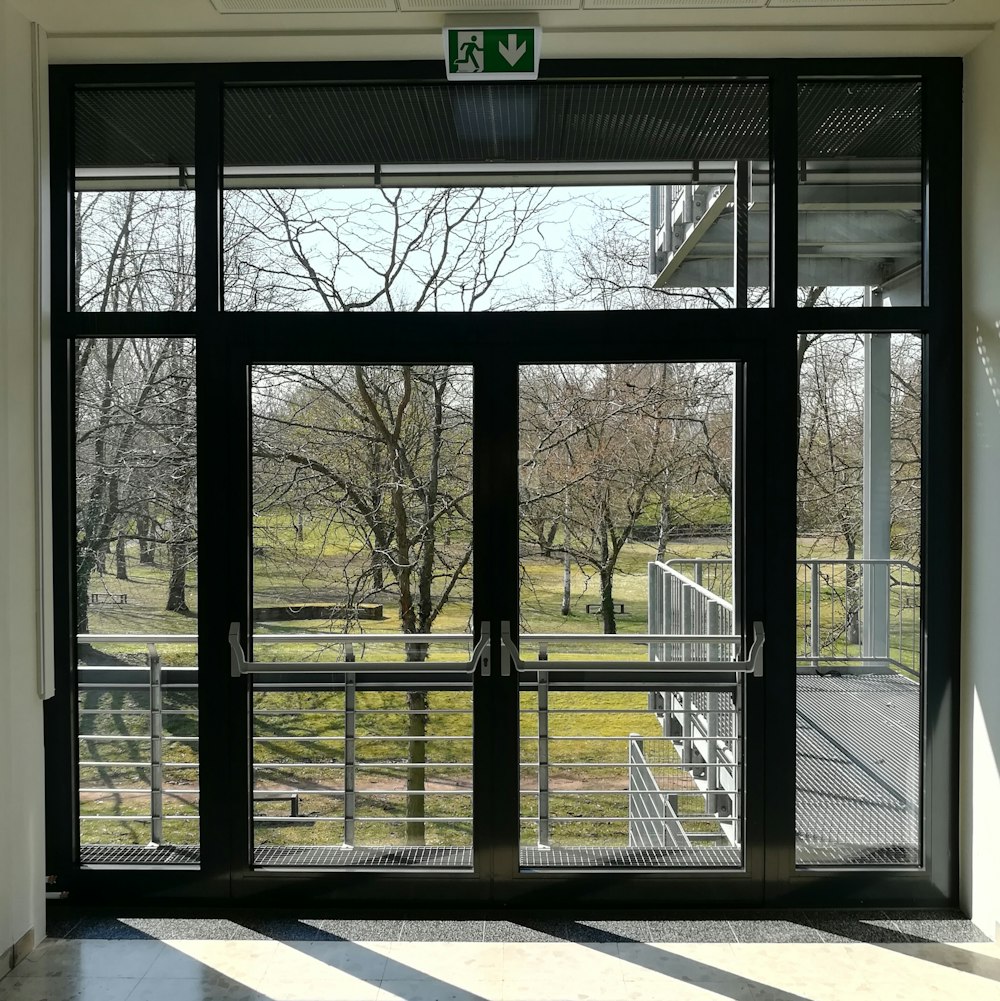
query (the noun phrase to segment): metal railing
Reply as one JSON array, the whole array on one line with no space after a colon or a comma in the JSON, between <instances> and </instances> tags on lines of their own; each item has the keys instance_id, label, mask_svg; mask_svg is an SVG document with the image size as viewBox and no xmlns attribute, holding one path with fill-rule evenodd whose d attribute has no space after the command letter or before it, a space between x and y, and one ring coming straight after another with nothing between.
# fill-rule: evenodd
<instances>
[{"instance_id":1,"label":"metal railing","mask_svg":"<svg viewBox=\"0 0 1000 1001\"><path fill-rule=\"evenodd\" d=\"M797 560L797 663L804 668L846 666L853 674L893 670L915 677L920 673L920 652L919 648L921 589L920 567L904 559L863 559L805 558ZM729 558L673 559L664 564L727 603L732 594L732 562ZM657 631L651 617L650 632Z\"/></svg>"},{"instance_id":2,"label":"metal railing","mask_svg":"<svg viewBox=\"0 0 1000 1001\"><path fill-rule=\"evenodd\" d=\"M674 739L697 790L705 797L705 812L725 820L720 826L730 843L738 844L741 812L742 736L742 675L728 690L698 691L665 690L651 696L651 708L659 713L665 735ZM676 659L712 661L719 660L724 636L731 634L736 624L733 603L704 585L705 579L732 594L732 561L715 558L700 560L672 560L665 563L654 561L648 567L648 618L650 631L664 633L698 631L710 635L721 634L719 641L669 642L651 648L651 659L668 661ZM691 567L692 578L678 571L678 565Z\"/></svg>"},{"instance_id":3,"label":"metal railing","mask_svg":"<svg viewBox=\"0 0 1000 1001\"><path fill-rule=\"evenodd\" d=\"M164 822L168 820L196 824L200 821L199 811L167 814L164 808L166 789L165 774L168 769L196 771L199 737L195 735L181 736L164 732L164 718L174 716L197 717L197 708L164 708L164 692L196 691L198 668L192 665L169 666L168 670L172 680L165 684L160 646L173 645L197 646L197 636L189 634L82 634L77 637L78 644L129 649L144 648L145 665L97 665L77 663L78 688L82 696L79 707L78 744L82 750L87 744L94 749L95 757L78 759L78 768L85 774L116 768L133 769L135 774L149 772L148 789L80 781L79 795L96 798L98 802L114 797L127 802L148 796L148 813L90 813L80 810L80 823L119 822L148 824L150 833L148 847L154 848L164 844ZM128 706L116 708L85 705L87 693L118 692L124 696L148 693L148 707ZM119 722L144 718L146 733L102 733L87 729L84 718L96 719L106 715ZM148 760L106 758L99 753L101 744L138 746L145 743L149 746ZM194 750L194 760L166 760L164 750L170 744L184 745ZM183 786L170 794L182 802L200 795L199 787ZM148 674L148 681L136 678L137 672Z\"/></svg>"},{"instance_id":4,"label":"metal railing","mask_svg":"<svg viewBox=\"0 0 1000 1001\"><path fill-rule=\"evenodd\" d=\"M799 597L797 621L798 646L797 663L806 668L835 667L857 673L896 671L917 678L920 673L920 632L921 580L919 567L903 559L803 559L797 561L797 589Z\"/></svg>"}]
</instances>

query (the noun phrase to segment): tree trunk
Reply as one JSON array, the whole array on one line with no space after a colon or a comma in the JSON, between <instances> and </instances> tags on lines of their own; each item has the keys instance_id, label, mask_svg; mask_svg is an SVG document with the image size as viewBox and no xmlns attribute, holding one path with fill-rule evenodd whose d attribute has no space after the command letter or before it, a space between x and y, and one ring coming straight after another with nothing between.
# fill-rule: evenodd
<instances>
[{"instance_id":1,"label":"tree trunk","mask_svg":"<svg viewBox=\"0 0 1000 1001\"><path fill-rule=\"evenodd\" d=\"M190 614L190 610L186 603L186 578L188 559L188 543L184 541L176 541L171 544L170 549L171 563L166 610L183 614Z\"/></svg>"},{"instance_id":2,"label":"tree trunk","mask_svg":"<svg viewBox=\"0 0 1000 1001\"><path fill-rule=\"evenodd\" d=\"M384 590L384 561L383 554L377 550L373 552L371 561L372 579L372 586L374 591L380 592Z\"/></svg>"},{"instance_id":3,"label":"tree trunk","mask_svg":"<svg viewBox=\"0 0 1000 1001\"><path fill-rule=\"evenodd\" d=\"M666 555L666 547L669 535L670 527L670 517L669 506L666 498L661 498L659 509L656 561L663 562Z\"/></svg>"},{"instance_id":4,"label":"tree trunk","mask_svg":"<svg viewBox=\"0 0 1000 1001\"><path fill-rule=\"evenodd\" d=\"M605 634L613 634L617 633L613 593L613 570L602 567L600 571L601 595L601 608L603 624L603 630Z\"/></svg>"},{"instance_id":5,"label":"tree trunk","mask_svg":"<svg viewBox=\"0 0 1000 1001\"><path fill-rule=\"evenodd\" d=\"M151 539L152 527L152 520L144 515L139 515L136 522L136 532L138 536L139 550L139 565L153 565L155 561L155 546Z\"/></svg>"},{"instance_id":6,"label":"tree trunk","mask_svg":"<svg viewBox=\"0 0 1000 1001\"><path fill-rule=\"evenodd\" d=\"M115 554L116 576L118 580L128 581L125 537L123 533L119 533L116 540L115 547Z\"/></svg>"},{"instance_id":7,"label":"tree trunk","mask_svg":"<svg viewBox=\"0 0 1000 1001\"><path fill-rule=\"evenodd\" d=\"M847 549L847 558L845 592L845 602L847 619L846 624L846 642L851 645L856 645L860 643L860 619L861 593L859 583L860 577L856 565L852 562L855 558L856 550L856 544L853 536L848 535L846 539Z\"/></svg>"},{"instance_id":8,"label":"tree trunk","mask_svg":"<svg viewBox=\"0 0 1000 1001\"><path fill-rule=\"evenodd\" d=\"M85 634L90 632L89 623L90 577L94 567L94 559L92 551L86 551L78 556L76 576L76 632Z\"/></svg>"},{"instance_id":9,"label":"tree trunk","mask_svg":"<svg viewBox=\"0 0 1000 1001\"><path fill-rule=\"evenodd\" d=\"M428 704L427 693L423 691L412 691L407 693L409 750L409 766L407 770L406 823L406 844L410 846L423 846L425 842L425 818L426 759L426 711Z\"/></svg>"},{"instance_id":10,"label":"tree trunk","mask_svg":"<svg viewBox=\"0 0 1000 1001\"><path fill-rule=\"evenodd\" d=\"M563 555L563 588L561 608L561 615L566 616L570 615L571 593L571 557L567 548Z\"/></svg>"},{"instance_id":11,"label":"tree trunk","mask_svg":"<svg viewBox=\"0 0 1000 1001\"><path fill-rule=\"evenodd\" d=\"M563 545L563 591L561 609L561 615L566 616L570 615L571 589L571 558L569 550L570 534L570 504L569 491L567 490L564 495L563 521L562 525L563 533L562 539Z\"/></svg>"}]
</instances>

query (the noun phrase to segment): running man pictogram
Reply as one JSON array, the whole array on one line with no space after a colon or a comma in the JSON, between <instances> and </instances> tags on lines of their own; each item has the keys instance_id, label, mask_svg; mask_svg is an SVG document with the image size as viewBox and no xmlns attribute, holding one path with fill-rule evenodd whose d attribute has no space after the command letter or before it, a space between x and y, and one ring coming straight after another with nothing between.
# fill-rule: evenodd
<instances>
[{"instance_id":1,"label":"running man pictogram","mask_svg":"<svg viewBox=\"0 0 1000 1001\"><path fill-rule=\"evenodd\" d=\"M484 61L483 36L482 32L459 32L457 40L458 56L453 61L453 71L457 73L479 73L483 72Z\"/></svg>"}]
</instances>

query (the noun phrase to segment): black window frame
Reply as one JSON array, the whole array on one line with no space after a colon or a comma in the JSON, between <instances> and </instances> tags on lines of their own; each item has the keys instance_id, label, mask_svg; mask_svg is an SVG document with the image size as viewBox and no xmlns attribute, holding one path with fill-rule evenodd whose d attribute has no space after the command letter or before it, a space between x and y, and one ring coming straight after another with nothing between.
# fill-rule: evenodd
<instances>
[{"instance_id":1,"label":"black window frame","mask_svg":"<svg viewBox=\"0 0 1000 1001\"><path fill-rule=\"evenodd\" d=\"M762 903L777 906L955 905L958 899L959 695L961 594L961 493L962 61L954 59L545 60L542 80L654 79L751 77L768 79L771 128L771 300L767 309L710 311L711 323L726 335L764 343L771 424L765 445L769 470L785 503L763 513L770 546L763 571L768 578L768 647L792 650L795 632L793 516L796 490L795 337L800 332L913 332L923 335L922 577L923 749L922 799L924 863L921 867L796 868L794 837L794 685L775 685L768 699L764 738L766 760L790 762L769 780ZM204 842L200 870L85 869L78 860L73 592L73 343L81 337L194 337L198 346L198 495L217 503L226 493L226 469L205 446L219 422L208 391L227 370L227 339L259 325L250 314L224 313L221 302L222 101L226 83L282 81L420 82L441 80L440 62L399 62L65 65L50 70L54 513L56 694L45 706L46 748L47 870L76 902L232 902L236 860L243 848L235 834L228 844ZM798 224L797 85L800 77L919 77L923 83L923 305L890 308L800 308L797 303ZM196 309L188 313L81 313L72 311L73 94L78 85L181 84L195 87ZM200 698L204 742L214 755L225 753L228 722L246 711L246 704L222 684L202 684ZM226 617L201 556L199 638L202 663L227 657L220 635L207 635L200 624ZM307 877L278 878L261 900L303 902ZM321 336L328 316L281 314L306 339ZM555 879L552 891L572 900L572 887ZM219 791L240 774L239 770L212 780ZM699 317L689 317L678 329L694 329ZM224 819L224 802L212 808Z\"/></svg>"}]
</instances>

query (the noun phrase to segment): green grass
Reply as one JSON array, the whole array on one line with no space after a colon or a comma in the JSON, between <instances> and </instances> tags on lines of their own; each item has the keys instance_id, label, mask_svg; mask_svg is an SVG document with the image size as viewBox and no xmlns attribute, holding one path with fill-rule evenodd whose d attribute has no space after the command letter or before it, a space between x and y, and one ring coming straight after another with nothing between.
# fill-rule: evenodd
<instances>
[{"instance_id":1,"label":"green grass","mask_svg":"<svg viewBox=\"0 0 1000 1001\"><path fill-rule=\"evenodd\" d=\"M343 692L256 692L254 758L258 789L306 788L301 800L302 823L287 823L288 802L259 802L257 831L257 844L339 844L343 832ZM618 817L626 815L627 768L620 766L584 767L627 758L627 735L660 736L659 723L647 708L645 693L551 693L550 700L550 807L555 817ZM149 824L132 818L149 812L149 792L126 792L149 786L148 742L121 739L148 734L148 693L141 691L82 691L83 732L116 738L108 741L81 740L81 759L101 763L80 768L81 787L112 786L114 793L82 793L81 833L84 843L146 844ZM358 697L358 813L374 819L357 822L358 844L403 844L405 793L409 747L404 692L361 692ZM471 692L442 690L428 695L426 815L455 818L453 823L426 822L428 844L471 844ZM290 525L269 527L272 555L256 560L268 573L257 578L257 603L302 600L302 594L340 595L328 582L342 576L349 540L345 532L308 528L301 543ZM563 578L562 561L536 556L522 561L521 612L525 633L601 633L600 616L586 613L586 605L600 600L596 573L573 566L571 614L560 615ZM133 557L128 581L95 575L90 590L128 593L128 605L91 605L90 631L113 633L180 633L196 631L196 618L164 611L168 568L142 565ZM656 555L651 545L631 544L622 552L614 598L627 606L616 625L622 634L646 632L646 563ZM536 704L533 690L522 692L520 752L522 840L529 844L537 838ZM197 839L196 815L198 771L190 766L167 769L166 810L179 816L165 821L166 840L189 844ZM553 835L560 844L627 844L627 825L619 820L572 820L553 824ZM199 728L193 691L166 692L165 731L172 737L194 736ZM433 626L435 632L466 632L472 605L467 590L457 592ZM724 556L726 543L677 542L667 558L691 559ZM261 625L271 634L343 630L343 621L301 621ZM164 760L178 767L196 765L196 746L167 739ZM301 659L301 644L259 645L256 659ZM99 648L125 663L146 664L145 647L114 644ZM365 630L398 632L401 624L391 595L384 596L386 619L364 624ZM161 645L163 664L194 664L194 645ZM834 559L841 555L833 539L802 542L803 556ZM595 643L553 652L558 657L592 657L609 651ZM677 797L681 814L703 813L704 799L695 793ZM916 620L900 646L913 665L917 662ZM367 658L403 659L401 648L368 647ZM837 603L826 601L820 629L836 627ZM431 661L465 655L453 646L433 649ZM688 822L691 832L719 833L712 822ZM799 581L800 618L809 584ZM840 583L833 579L823 597L835 598ZM188 604L197 610L197 587L189 587ZM629 648L638 661L646 658L645 646ZM829 650L852 653L843 641ZM98 814L114 814L113 820L85 819ZM324 738L299 744L296 737Z\"/></svg>"}]
</instances>

